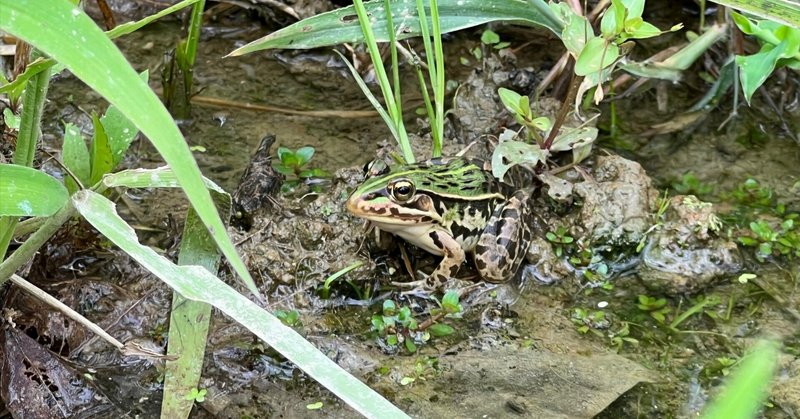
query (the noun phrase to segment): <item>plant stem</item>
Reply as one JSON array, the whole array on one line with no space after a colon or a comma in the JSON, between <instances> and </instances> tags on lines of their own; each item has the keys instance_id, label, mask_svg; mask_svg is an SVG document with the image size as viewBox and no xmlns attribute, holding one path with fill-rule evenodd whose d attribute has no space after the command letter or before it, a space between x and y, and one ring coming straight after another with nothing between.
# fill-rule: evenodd
<instances>
[{"instance_id":1,"label":"plant stem","mask_svg":"<svg viewBox=\"0 0 800 419\"><path fill-rule=\"evenodd\" d=\"M579 76L573 73L568 92L557 115L550 132L542 147L543 149L548 150L551 146L565 120L574 101L577 95L578 90L584 78L583 76ZM570 58L571 62L574 59Z\"/></svg>"},{"instance_id":2,"label":"plant stem","mask_svg":"<svg viewBox=\"0 0 800 419\"><path fill-rule=\"evenodd\" d=\"M13 162L18 165L31 167L34 159L40 132L42 114L50 79L51 69L47 68L29 79L23 97L23 107L20 121L20 125ZM0 261L5 256L19 217L0 217Z\"/></svg>"},{"instance_id":3,"label":"plant stem","mask_svg":"<svg viewBox=\"0 0 800 419\"><path fill-rule=\"evenodd\" d=\"M434 100L436 108L436 117L435 121L431 121L432 124L436 122L438 138L434 137L433 152L433 157L440 157L442 151L444 116L444 102L445 84L444 61L440 22L438 10L438 4L437 0L430 0L431 14L433 31L435 54L436 74L437 78L435 83L431 80L434 90Z\"/></svg>"},{"instance_id":4,"label":"plant stem","mask_svg":"<svg viewBox=\"0 0 800 419\"><path fill-rule=\"evenodd\" d=\"M46 221L44 225L36 231L18 248L5 260L0 265L0 285L4 284L17 270L34 257L39 248L47 242L63 224L73 216L75 209L70 201Z\"/></svg>"}]
</instances>

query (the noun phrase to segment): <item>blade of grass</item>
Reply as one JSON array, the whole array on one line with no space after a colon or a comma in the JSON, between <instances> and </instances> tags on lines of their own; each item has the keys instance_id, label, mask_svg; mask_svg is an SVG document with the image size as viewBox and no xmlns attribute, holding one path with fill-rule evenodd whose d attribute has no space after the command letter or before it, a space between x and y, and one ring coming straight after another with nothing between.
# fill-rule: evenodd
<instances>
[{"instance_id":1,"label":"blade of grass","mask_svg":"<svg viewBox=\"0 0 800 419\"><path fill-rule=\"evenodd\" d=\"M368 417L408 418L408 416L363 383L345 371L281 321L236 291L200 266L182 266L176 265L149 247L140 244L133 229L122 220L116 212L113 203L101 195L89 190L82 190L73 195L72 201L76 209L101 233L165 283L188 299L208 303L244 326L356 410Z\"/></svg>"},{"instance_id":2,"label":"blade of grass","mask_svg":"<svg viewBox=\"0 0 800 419\"><path fill-rule=\"evenodd\" d=\"M396 141L400 142L399 135L394 125L393 121L376 97L375 97L358 72L346 58L340 53L334 50L341 58L344 63L346 64L357 84L367 98L387 125Z\"/></svg>"},{"instance_id":3,"label":"blade of grass","mask_svg":"<svg viewBox=\"0 0 800 419\"><path fill-rule=\"evenodd\" d=\"M431 123L437 123L437 128L438 138L434 137L433 157L440 157L442 152L444 116L445 71L444 68L444 58L441 34L440 18L438 8L438 0L430 0L435 53L436 75L436 81L430 80L434 89L434 102L436 109L436 118Z\"/></svg>"},{"instance_id":4,"label":"blade of grass","mask_svg":"<svg viewBox=\"0 0 800 419\"><path fill-rule=\"evenodd\" d=\"M435 63L434 56L435 52L431 42L427 15L425 11L423 0L416 0L417 11L420 24L420 31L422 35L424 49L426 53L426 57L429 79L435 95L435 83L437 79L436 73L437 69ZM434 153L433 157L436 157L436 144L439 140L441 136L438 130L438 123L436 123L436 114L431 103L427 85L421 71L418 71L418 77L420 81L420 86L425 102L431 129L431 133L434 143Z\"/></svg>"},{"instance_id":5,"label":"blade of grass","mask_svg":"<svg viewBox=\"0 0 800 419\"><path fill-rule=\"evenodd\" d=\"M399 71L399 63L398 59L396 34L391 13L387 13L387 30L389 34L389 43L392 68L393 82L393 91L395 98L395 107L398 111L400 120L402 117L402 109L401 91ZM384 0L384 10L389 11L391 9L389 0Z\"/></svg>"},{"instance_id":6,"label":"blade of grass","mask_svg":"<svg viewBox=\"0 0 800 419\"><path fill-rule=\"evenodd\" d=\"M372 28L372 24L369 16L365 8L362 0L354 0L354 5L374 69L376 73L389 115L393 121L393 125L398 135L398 142L405 161L410 164L415 162L402 117L402 107L398 105L400 99L395 97L385 69Z\"/></svg>"},{"instance_id":7,"label":"blade of grass","mask_svg":"<svg viewBox=\"0 0 800 419\"><path fill-rule=\"evenodd\" d=\"M0 0L0 28L24 40L54 58L115 106L148 137L160 154L175 172L189 200L207 227L234 270L253 294L263 300L253 280L233 246L208 192L204 186L199 169L181 133L156 95L140 78L121 53L100 28L80 9L64 1Z\"/></svg>"},{"instance_id":8,"label":"blade of grass","mask_svg":"<svg viewBox=\"0 0 800 419\"><path fill-rule=\"evenodd\" d=\"M348 43L363 42L365 38L355 18L357 13L352 5L344 8L321 14L303 20L250 43L232 52L230 56L242 55L263 49L278 48L305 49ZM515 23L542 26L552 31L556 36L560 36L563 25L549 9L543 12L525 0L440 0L438 5L442 32L447 33L496 21L507 21ZM397 35L397 41L421 35L420 30L421 26L416 15L407 11L414 8L415 0L396 0L391 2L391 11L395 17L401 16L403 21L397 22L402 29ZM371 17L376 42L387 42L389 38L383 9L384 5L382 0L376 0L364 4Z\"/></svg>"},{"instance_id":9,"label":"blade of grass","mask_svg":"<svg viewBox=\"0 0 800 419\"><path fill-rule=\"evenodd\" d=\"M185 395L198 386L201 375L211 316L212 306L207 303L189 300L178 293L174 291L171 311L167 354L177 356L176 360L168 360L165 367L161 419L188 418L195 401L186 399ZM212 273L217 271L220 256L213 241L194 210L189 209L184 227L184 231L178 261L178 265L200 265Z\"/></svg>"},{"instance_id":10,"label":"blade of grass","mask_svg":"<svg viewBox=\"0 0 800 419\"><path fill-rule=\"evenodd\" d=\"M723 5L752 14L757 16L800 29L800 8L796 1L788 0L714 0L714 2Z\"/></svg>"}]
</instances>

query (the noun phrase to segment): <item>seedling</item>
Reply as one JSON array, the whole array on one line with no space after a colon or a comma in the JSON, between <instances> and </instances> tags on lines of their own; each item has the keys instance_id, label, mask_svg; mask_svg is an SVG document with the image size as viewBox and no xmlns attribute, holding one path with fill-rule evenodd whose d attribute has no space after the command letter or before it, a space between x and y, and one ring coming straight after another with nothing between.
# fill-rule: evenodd
<instances>
[{"instance_id":1,"label":"seedling","mask_svg":"<svg viewBox=\"0 0 800 419\"><path fill-rule=\"evenodd\" d=\"M189 394L188 394L184 397L186 401L187 400L195 402L204 402L206 394L207 394L207 389L202 389L192 388Z\"/></svg>"},{"instance_id":2,"label":"seedling","mask_svg":"<svg viewBox=\"0 0 800 419\"><path fill-rule=\"evenodd\" d=\"M598 336L602 337L605 335L600 331L606 329L610 326L610 321L606 316L605 312L598 310L591 310L583 308L575 308L571 317L571 321L577 326L577 331L582 334L590 332Z\"/></svg>"},{"instance_id":3,"label":"seedling","mask_svg":"<svg viewBox=\"0 0 800 419\"><path fill-rule=\"evenodd\" d=\"M330 176L330 174L322 169L309 167L309 163L315 152L314 147L306 146L293 151L285 147L279 147L277 152L280 163L273 165L273 168L280 173L286 175L287 179L282 186L281 191L284 193L290 192L302 184L308 185L313 192L321 192L321 185L325 184Z\"/></svg>"},{"instance_id":4,"label":"seedling","mask_svg":"<svg viewBox=\"0 0 800 419\"><path fill-rule=\"evenodd\" d=\"M398 309L397 305L391 300L384 300L381 314L373 315L371 319L372 329L387 347L391 350L396 350L402 345L408 353L416 353L418 344L424 344L433 337L440 337L449 335L455 332L453 327L438 322L444 318L451 318L460 317L463 309L460 305L457 291L448 291L444 296L439 308L431 310L431 318L421 323L414 318L410 307L404 305Z\"/></svg>"},{"instance_id":5,"label":"seedling","mask_svg":"<svg viewBox=\"0 0 800 419\"><path fill-rule=\"evenodd\" d=\"M710 194L714 190L713 185L703 183L699 181L693 172L688 172L682 176L680 180L673 182L671 185L674 190L680 194L685 195L691 195L702 196Z\"/></svg>"},{"instance_id":6,"label":"seedling","mask_svg":"<svg viewBox=\"0 0 800 419\"><path fill-rule=\"evenodd\" d=\"M568 235L568 231L566 227L560 225L555 232L547 232L546 235L547 240L554 244L555 244L555 251L557 256L560 257L564 255L567 248L574 242L574 238Z\"/></svg>"},{"instance_id":7,"label":"seedling","mask_svg":"<svg viewBox=\"0 0 800 419\"><path fill-rule=\"evenodd\" d=\"M272 313L285 325L291 327L299 326L301 325L299 312L296 310L288 310L290 311L282 310L276 310Z\"/></svg>"},{"instance_id":8,"label":"seedling","mask_svg":"<svg viewBox=\"0 0 800 419\"><path fill-rule=\"evenodd\" d=\"M667 300L664 298L657 298L639 294L637 307L641 310L649 313L651 317L660 323L665 323L665 315L671 310L667 305Z\"/></svg>"},{"instance_id":9,"label":"seedling","mask_svg":"<svg viewBox=\"0 0 800 419\"><path fill-rule=\"evenodd\" d=\"M481 40L482 44L489 46L497 50L506 48L510 46L510 42L506 42L502 41L497 33L489 29L484 30L481 36ZM475 58L480 58L479 56Z\"/></svg>"}]
</instances>

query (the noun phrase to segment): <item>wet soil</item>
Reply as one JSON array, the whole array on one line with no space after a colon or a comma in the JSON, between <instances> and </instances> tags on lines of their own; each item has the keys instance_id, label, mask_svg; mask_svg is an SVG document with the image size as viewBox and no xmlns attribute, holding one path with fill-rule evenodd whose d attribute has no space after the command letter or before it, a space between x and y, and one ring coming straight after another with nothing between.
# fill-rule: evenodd
<instances>
[{"instance_id":1,"label":"wet soil","mask_svg":"<svg viewBox=\"0 0 800 419\"><path fill-rule=\"evenodd\" d=\"M457 333L429 341L414 355L389 346L370 332L370 320L387 297L412 308L417 318L426 319L432 303L416 296L401 296L388 282L410 280L397 243L384 247L363 233L362 223L345 212L342 203L361 178L360 166L381 153L390 136L378 118L323 118L195 105L191 120L181 123L189 145L206 149L194 153L204 173L232 192L264 134L276 134L278 146L315 146L314 165L335 173L329 189L276 196L276 205L255 218L249 231L230 230L253 275L268 296L270 310L298 310L301 320L295 327L322 350L415 417L659 417L696 416L727 373L719 359L738 360L755 338L776 336L786 347L766 417L794 417L800 414L798 353L800 322L794 315L798 307L797 260L760 264L750 248L738 247L729 235L743 226L730 219L721 231L708 232L709 217L735 210L726 195L751 177L770 188L790 210L798 211L800 195L800 147L775 124L757 124L768 112L744 111L738 120L716 129L728 115L721 109L677 133L648 136L638 134L686 109L697 92L687 85L668 87L673 94L670 111L658 112L654 90L646 90L616 105L625 130L618 138L606 138L582 172L564 173L579 209L569 200L541 199L546 231L564 224L576 238L601 244L602 260L579 265L557 256L554 244L541 237L532 251L526 276L496 288L480 286L465 301L465 317L446 321ZM195 75L201 96L305 110L366 110L368 105L333 55L325 51L250 55L233 59L219 59L239 45L262 34L250 24L237 27L208 25ZM31 270L49 290L124 341L135 339L157 350L164 349L170 290L80 226L65 236L82 238L46 250L49 257ZM194 417L307 417L307 404L323 400L322 416L351 417L356 414L239 326L217 314L213 322L201 385L210 395L193 413ZM41 368L94 377L94 393L72 395L70 410L78 415L155 417L160 402L159 365L122 356L60 316L21 296L6 296L6 307L29 307L14 318L28 329L7 329L4 344L23 349L36 344L50 349L40 357L53 363ZM496 81L490 75L521 68L534 76L554 61L543 48L521 49L516 60L478 61L467 52L478 45L480 31L466 31L448 42L453 80L466 81L450 131L462 141L447 146L451 153L501 126L509 124L492 92L511 77ZM142 241L174 254L179 222L186 204L178 193L149 191L122 195L120 209L138 228ZM72 77L63 77L53 85L44 146L59 149L62 118L90 130L88 113L106 106ZM157 24L119 42L136 68L151 70L151 85L157 85L162 52L177 40L177 25ZM688 171L713 188L700 197L714 206L696 205L676 193L663 227L653 233L659 195ZM666 299L668 323L709 296L717 300L671 329L655 320L649 311L636 307L640 295ZM161 164L153 148L140 140L123 164L132 167L153 167ZM333 273L360 260L366 264L333 285L330 298L321 298L321 283ZM408 248L418 269L429 273L435 259ZM699 261L716 261L701 272L665 269ZM758 273L759 283L740 284L736 278L743 272ZM611 273L599 279L585 275L598 270L602 261ZM800 109L786 106L786 119L800 122ZM643 259L635 248L644 242L645 269L633 269ZM488 147L481 143L470 152L484 156ZM669 244L687 243L679 255ZM556 40L540 41L558 51ZM17 353L5 351L7 366Z\"/></svg>"}]
</instances>

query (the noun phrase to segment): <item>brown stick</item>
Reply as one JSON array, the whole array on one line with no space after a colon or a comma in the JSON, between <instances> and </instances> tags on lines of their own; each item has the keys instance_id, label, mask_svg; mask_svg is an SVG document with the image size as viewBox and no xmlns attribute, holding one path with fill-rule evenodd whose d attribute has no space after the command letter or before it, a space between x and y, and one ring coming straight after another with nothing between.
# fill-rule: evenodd
<instances>
[{"instance_id":1,"label":"brown stick","mask_svg":"<svg viewBox=\"0 0 800 419\"><path fill-rule=\"evenodd\" d=\"M103 16L104 23L106 30L110 30L116 27L115 19L113 13L111 9L108 5L106 0L96 0L98 6Z\"/></svg>"},{"instance_id":2,"label":"brown stick","mask_svg":"<svg viewBox=\"0 0 800 419\"><path fill-rule=\"evenodd\" d=\"M578 89L585 77L576 75L573 73L568 92L557 115L549 135L543 144L543 148L546 150L550 148L560 128L563 124L576 97Z\"/></svg>"}]
</instances>

